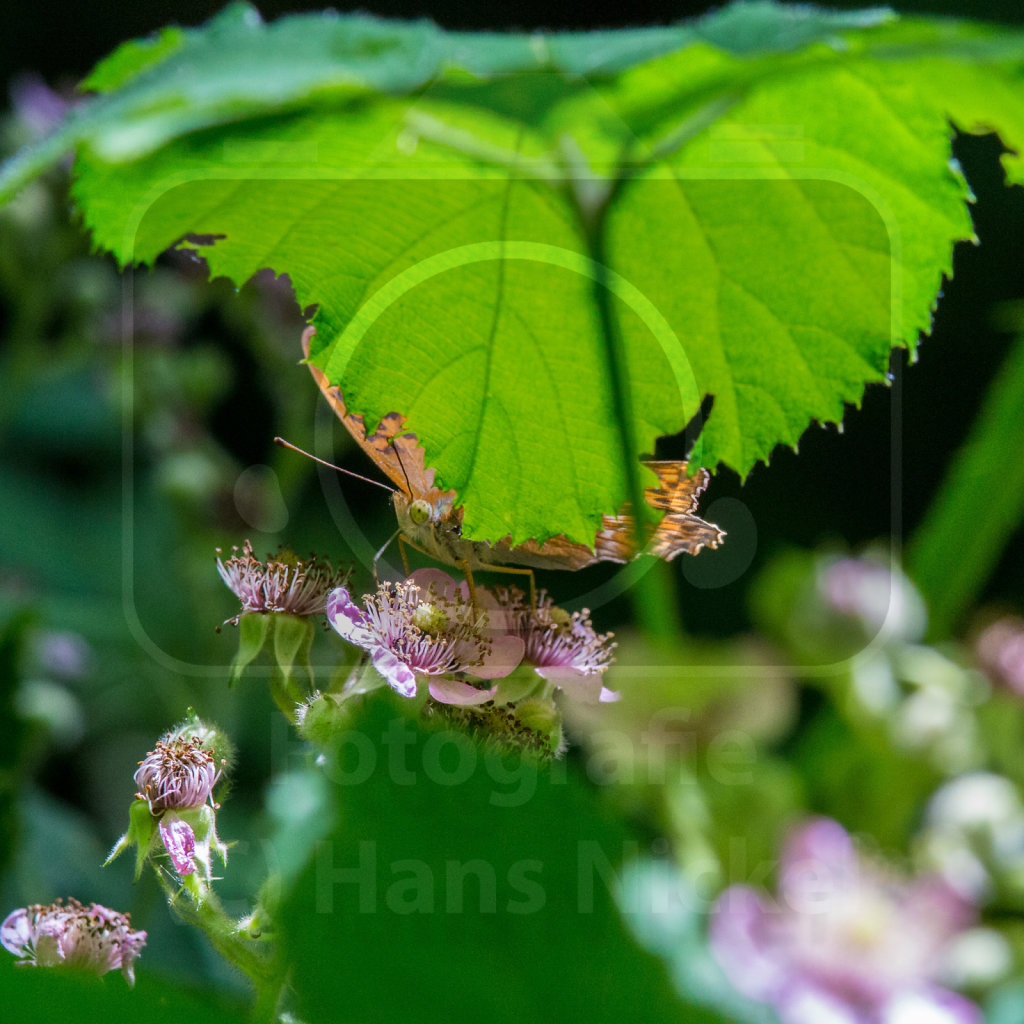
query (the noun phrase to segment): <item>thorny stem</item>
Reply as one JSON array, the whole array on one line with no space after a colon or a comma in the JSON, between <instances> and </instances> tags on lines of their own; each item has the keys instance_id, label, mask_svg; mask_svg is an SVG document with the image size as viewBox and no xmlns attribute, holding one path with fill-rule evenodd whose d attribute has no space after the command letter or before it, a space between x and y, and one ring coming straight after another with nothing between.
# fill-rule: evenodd
<instances>
[{"instance_id":1,"label":"thorny stem","mask_svg":"<svg viewBox=\"0 0 1024 1024\"><path fill-rule=\"evenodd\" d=\"M230 964L245 974L254 985L256 996L252 1018L256 1022L270 1024L276 1020L276 1010L284 983L284 976L275 957L262 956L252 950L247 942L239 936L237 923L228 915L212 890L207 892L201 902L192 902L189 895L177 886L170 873L156 866L155 873L172 909L187 923L196 925L203 931L216 951Z\"/></svg>"}]
</instances>

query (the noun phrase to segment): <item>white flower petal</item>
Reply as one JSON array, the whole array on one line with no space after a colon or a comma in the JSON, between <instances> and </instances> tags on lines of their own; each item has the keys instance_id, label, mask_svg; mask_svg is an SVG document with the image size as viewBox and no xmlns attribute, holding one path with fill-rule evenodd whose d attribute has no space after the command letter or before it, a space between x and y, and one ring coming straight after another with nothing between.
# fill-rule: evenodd
<instances>
[{"instance_id":1,"label":"white flower petal","mask_svg":"<svg viewBox=\"0 0 1024 1024\"><path fill-rule=\"evenodd\" d=\"M409 698L415 696L417 689L417 681L415 672L404 662L388 649L379 646L373 651L372 662L374 667L386 680L391 687L402 696Z\"/></svg>"},{"instance_id":2,"label":"white flower petal","mask_svg":"<svg viewBox=\"0 0 1024 1024\"><path fill-rule=\"evenodd\" d=\"M367 620L362 610L352 600L346 588L339 586L328 595L326 606L326 615L332 627L346 640L354 645L369 649L375 642L375 637L367 625Z\"/></svg>"}]
</instances>

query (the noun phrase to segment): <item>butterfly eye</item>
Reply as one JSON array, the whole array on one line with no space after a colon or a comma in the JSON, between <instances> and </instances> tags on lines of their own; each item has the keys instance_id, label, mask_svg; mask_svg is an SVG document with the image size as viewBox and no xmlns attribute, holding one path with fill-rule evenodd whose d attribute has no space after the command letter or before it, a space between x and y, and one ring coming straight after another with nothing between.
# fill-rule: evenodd
<instances>
[{"instance_id":1,"label":"butterfly eye","mask_svg":"<svg viewBox=\"0 0 1024 1024\"><path fill-rule=\"evenodd\" d=\"M409 516L413 523L417 525L421 525L427 522L431 517L431 512L430 505L425 501L421 499L417 499L410 504L409 509Z\"/></svg>"}]
</instances>

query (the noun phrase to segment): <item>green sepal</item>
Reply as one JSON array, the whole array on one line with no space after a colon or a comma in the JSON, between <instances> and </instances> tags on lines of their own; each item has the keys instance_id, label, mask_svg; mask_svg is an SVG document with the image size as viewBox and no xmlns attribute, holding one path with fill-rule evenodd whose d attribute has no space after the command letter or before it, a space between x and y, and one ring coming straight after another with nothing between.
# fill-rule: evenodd
<instances>
[{"instance_id":1,"label":"green sepal","mask_svg":"<svg viewBox=\"0 0 1024 1024\"><path fill-rule=\"evenodd\" d=\"M244 670L262 650L268 637L272 615L265 613L246 613L239 618L239 649L232 662L230 682L232 685L239 681Z\"/></svg>"},{"instance_id":2,"label":"green sepal","mask_svg":"<svg viewBox=\"0 0 1024 1024\"><path fill-rule=\"evenodd\" d=\"M275 670L271 678L271 694L277 705L293 723L297 720L298 708L306 699L306 693L296 680L294 671L297 663L304 670L311 685L313 681L313 672L310 660L310 651L315 630L312 620L277 612L274 617L273 634L273 655Z\"/></svg>"},{"instance_id":3,"label":"green sepal","mask_svg":"<svg viewBox=\"0 0 1024 1024\"><path fill-rule=\"evenodd\" d=\"M364 695L386 686L386 681L382 675L374 669L370 661L365 658L353 664L344 661L332 672L326 692L332 693L340 700L346 700L352 697Z\"/></svg>"},{"instance_id":4,"label":"green sepal","mask_svg":"<svg viewBox=\"0 0 1024 1024\"><path fill-rule=\"evenodd\" d=\"M156 840L158 819L151 813L147 800L138 799L132 802L129 812L129 827L125 834L117 841L104 862L104 867L132 845L136 845L136 856L134 881L138 881L143 867Z\"/></svg>"},{"instance_id":5,"label":"green sepal","mask_svg":"<svg viewBox=\"0 0 1024 1024\"><path fill-rule=\"evenodd\" d=\"M275 662L285 678L291 681L296 665L305 669L311 684L313 680L313 671L310 659L310 653L316 627L311 619L277 612L273 617L274 646L273 653Z\"/></svg>"},{"instance_id":6,"label":"green sepal","mask_svg":"<svg viewBox=\"0 0 1024 1024\"><path fill-rule=\"evenodd\" d=\"M544 681L537 674L532 665L522 663L507 676L499 680L493 703L498 706L514 704L543 689Z\"/></svg>"}]
</instances>

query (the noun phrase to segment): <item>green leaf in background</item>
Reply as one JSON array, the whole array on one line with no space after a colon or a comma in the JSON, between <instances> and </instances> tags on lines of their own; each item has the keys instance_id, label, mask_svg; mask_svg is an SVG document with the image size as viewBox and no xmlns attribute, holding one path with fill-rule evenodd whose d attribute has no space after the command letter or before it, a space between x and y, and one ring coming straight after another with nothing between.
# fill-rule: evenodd
<instances>
[{"instance_id":1,"label":"green leaf in background","mask_svg":"<svg viewBox=\"0 0 1024 1024\"><path fill-rule=\"evenodd\" d=\"M0 963L0 982L4 995L4 1019L7 1024L38 1024L45 1021L60 1021L66 1024L93 1024L97 1021L117 1022L143 1019L154 1024L180 1024L184 1019L196 1024L240 1024L250 1019L244 1008L218 995L190 990L179 983L151 976L146 970L145 950L135 965L137 984L131 989L116 972L101 980L84 973L54 969L16 967L15 959L5 953Z\"/></svg>"},{"instance_id":2,"label":"green leaf in background","mask_svg":"<svg viewBox=\"0 0 1024 1024\"><path fill-rule=\"evenodd\" d=\"M930 634L938 638L948 636L964 612L970 608L1024 514L1024 464L1019 456L1024 439L1024 336L1017 338L991 387L969 435L950 466L948 474L907 550L907 565L928 604Z\"/></svg>"},{"instance_id":3,"label":"green leaf in background","mask_svg":"<svg viewBox=\"0 0 1024 1024\"><path fill-rule=\"evenodd\" d=\"M377 701L341 743L327 768L337 824L317 848L286 904L283 920L300 1017L311 1024L347 1019L369 1024L407 1019L429 1024L468 1019L505 1023L563 1019L614 1023L634 1019L639 1006L646 1021L712 1024L723 1018L674 996L664 968L631 940L611 894L625 858L635 857L639 844L600 807L573 770L485 752L462 734L423 729L398 711L398 703Z\"/></svg>"},{"instance_id":4,"label":"green leaf in background","mask_svg":"<svg viewBox=\"0 0 1024 1024\"><path fill-rule=\"evenodd\" d=\"M350 408L373 422L392 410L405 414L445 486L458 490L470 538L519 540L561 533L591 543L602 515L618 510L630 489L622 437L638 457L686 426L708 395L715 401L695 459L745 474L779 444L795 445L810 422L840 422L846 403L859 403L866 383L884 380L892 345L914 346L930 315L955 242L973 237L966 184L950 160L950 117L963 131L997 130L1010 148L1024 144L1024 110L1018 86L1024 38L974 23L898 19L880 10L834 16L808 7L736 4L685 26L609 33L538 36L445 33L428 23L399 24L362 16L302 15L264 27L249 8L233 7L205 27L109 57L89 81L109 90L0 175L0 195L16 187L59 151L77 145L75 196L97 243L125 262L148 261L189 235L216 275L242 283L264 266L289 275L302 308L316 306L313 361L342 386ZM615 366L605 306L621 342L625 365ZM1020 161L1006 160L1011 181L1020 177Z\"/></svg>"}]
</instances>

